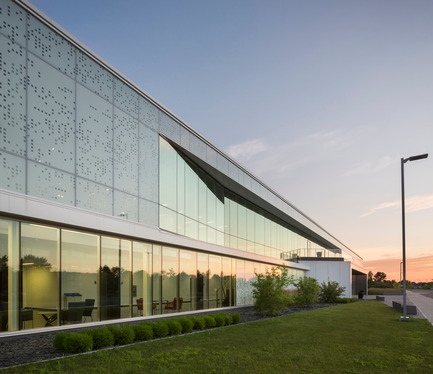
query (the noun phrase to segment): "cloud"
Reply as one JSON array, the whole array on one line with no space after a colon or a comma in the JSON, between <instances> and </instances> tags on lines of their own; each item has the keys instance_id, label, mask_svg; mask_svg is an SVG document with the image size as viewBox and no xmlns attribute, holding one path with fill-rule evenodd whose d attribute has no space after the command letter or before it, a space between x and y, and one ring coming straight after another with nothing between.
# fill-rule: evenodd
<instances>
[{"instance_id":1,"label":"cloud","mask_svg":"<svg viewBox=\"0 0 433 374\"><path fill-rule=\"evenodd\" d=\"M263 139L252 139L239 144L228 146L227 153L233 158L239 161L247 161L255 156L268 150L268 147Z\"/></svg>"},{"instance_id":2,"label":"cloud","mask_svg":"<svg viewBox=\"0 0 433 374\"><path fill-rule=\"evenodd\" d=\"M405 200L406 212L413 212L433 208L433 194L431 195L424 195L414 196L409 198ZM397 201L382 203L370 209L365 213L360 216L362 218L366 217L375 213L378 211L385 209L401 207L401 200L397 200Z\"/></svg>"},{"instance_id":3,"label":"cloud","mask_svg":"<svg viewBox=\"0 0 433 374\"><path fill-rule=\"evenodd\" d=\"M346 172L346 175L367 174L372 173L376 173L381 171L385 169L389 166L396 163L398 159L397 158L393 158L389 156L385 156L377 161L371 161L359 163L352 166L348 172Z\"/></svg>"}]
</instances>

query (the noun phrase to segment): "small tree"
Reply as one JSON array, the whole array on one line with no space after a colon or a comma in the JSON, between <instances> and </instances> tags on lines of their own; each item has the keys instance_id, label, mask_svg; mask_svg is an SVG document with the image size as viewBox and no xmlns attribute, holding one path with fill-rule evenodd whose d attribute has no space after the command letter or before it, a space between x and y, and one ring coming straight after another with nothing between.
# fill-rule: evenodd
<instances>
[{"instance_id":1,"label":"small tree","mask_svg":"<svg viewBox=\"0 0 433 374\"><path fill-rule=\"evenodd\" d=\"M295 298L295 302L299 305L309 306L317 302L320 289L318 282L315 278L305 276L295 280L294 284L297 289L297 293Z\"/></svg>"},{"instance_id":2,"label":"small tree","mask_svg":"<svg viewBox=\"0 0 433 374\"><path fill-rule=\"evenodd\" d=\"M345 287L341 287L338 282L334 281L328 281L327 283L323 282L320 286L320 290L319 299L321 303L336 303L338 298L343 294L346 288Z\"/></svg>"},{"instance_id":3,"label":"small tree","mask_svg":"<svg viewBox=\"0 0 433 374\"><path fill-rule=\"evenodd\" d=\"M381 282L385 281L385 280L387 276L384 272L377 272L374 276L374 281L377 282Z\"/></svg>"},{"instance_id":4,"label":"small tree","mask_svg":"<svg viewBox=\"0 0 433 374\"><path fill-rule=\"evenodd\" d=\"M272 267L271 271L267 270L265 274L255 274L257 279L252 282L253 290L253 295L255 299L254 307L256 311L261 313L264 315L278 315L282 309L288 308L291 300L289 294L285 290L293 281L292 277L289 277L287 267Z\"/></svg>"}]
</instances>

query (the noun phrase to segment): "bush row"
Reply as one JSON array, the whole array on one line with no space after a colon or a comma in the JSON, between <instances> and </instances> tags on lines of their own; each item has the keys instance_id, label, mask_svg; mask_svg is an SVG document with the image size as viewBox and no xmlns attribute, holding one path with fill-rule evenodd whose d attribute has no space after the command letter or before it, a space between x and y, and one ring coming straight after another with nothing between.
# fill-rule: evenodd
<instances>
[{"instance_id":1,"label":"bush row","mask_svg":"<svg viewBox=\"0 0 433 374\"><path fill-rule=\"evenodd\" d=\"M80 332L59 332L54 339L53 345L56 350L71 353L80 353L103 348L115 345L124 345L129 344L135 341L144 341L156 338L162 338L171 335L178 335L192 332L194 330L200 330L240 323L241 317L239 314L227 314L222 312L217 314L212 314L201 316L189 316L166 319L153 322L146 321L136 325L121 325L105 326L100 328L92 329L87 329Z\"/></svg>"}]
</instances>

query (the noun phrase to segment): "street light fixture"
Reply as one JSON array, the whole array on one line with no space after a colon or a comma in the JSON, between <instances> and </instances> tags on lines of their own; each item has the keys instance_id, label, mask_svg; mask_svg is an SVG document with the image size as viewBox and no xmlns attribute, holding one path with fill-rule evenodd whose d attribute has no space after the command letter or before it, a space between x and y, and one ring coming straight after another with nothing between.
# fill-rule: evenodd
<instances>
[{"instance_id":1,"label":"street light fixture","mask_svg":"<svg viewBox=\"0 0 433 374\"><path fill-rule=\"evenodd\" d=\"M404 164L408 161L414 161L427 158L428 153L410 157L405 159L401 157L401 180L402 202L402 237L403 259L403 316L399 319L402 321L408 321L410 317L407 317L406 292L406 265L405 232L405 205L404 182Z\"/></svg>"}]
</instances>

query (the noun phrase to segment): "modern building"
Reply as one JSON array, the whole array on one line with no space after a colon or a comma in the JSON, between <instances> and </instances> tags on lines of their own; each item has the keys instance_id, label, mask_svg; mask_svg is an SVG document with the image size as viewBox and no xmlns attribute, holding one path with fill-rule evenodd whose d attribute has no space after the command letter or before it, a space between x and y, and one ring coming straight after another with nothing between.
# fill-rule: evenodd
<instances>
[{"instance_id":1,"label":"modern building","mask_svg":"<svg viewBox=\"0 0 433 374\"><path fill-rule=\"evenodd\" d=\"M321 280L336 280L346 288L346 297L366 289L366 275L359 256L282 197L237 163L28 2L24 0L1 0L0 8L0 336L53 326L69 326L73 323L91 323L252 304L251 282L255 273L277 265L286 265L294 277L309 275Z\"/></svg>"}]
</instances>

